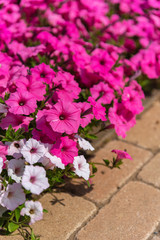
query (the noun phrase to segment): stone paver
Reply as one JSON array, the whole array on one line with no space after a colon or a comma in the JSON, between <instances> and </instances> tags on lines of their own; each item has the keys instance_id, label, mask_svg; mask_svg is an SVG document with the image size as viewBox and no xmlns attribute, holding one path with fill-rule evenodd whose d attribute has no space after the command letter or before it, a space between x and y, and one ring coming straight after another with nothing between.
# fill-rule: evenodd
<instances>
[{"instance_id":1,"label":"stone paver","mask_svg":"<svg viewBox=\"0 0 160 240\"><path fill-rule=\"evenodd\" d=\"M144 167L140 173L139 172L138 178L144 180L146 182L153 184L157 187L160 187L160 153L159 153L145 166Z\"/></svg>"},{"instance_id":2,"label":"stone paver","mask_svg":"<svg viewBox=\"0 0 160 240\"><path fill-rule=\"evenodd\" d=\"M47 194L42 197L40 201L44 207L48 210L48 211L49 212L44 214L44 219L38 222L33 225L34 232L38 235L41 235L41 240L54 240L52 239L61 240L66 240L76 229L80 227L83 222L84 222L97 211L95 205L88 201L82 198L78 197L72 196L66 193L56 193L54 198L51 194ZM56 197L59 201L61 201L56 203Z\"/></svg>"},{"instance_id":3,"label":"stone paver","mask_svg":"<svg viewBox=\"0 0 160 240\"><path fill-rule=\"evenodd\" d=\"M152 156L151 152L148 151L123 142L114 140L114 141L110 142L97 152L95 158L92 159L92 162L103 162L103 159L108 159L112 160L113 156L117 156L113 153L111 153L111 150L115 149L119 149L124 150L125 148L132 157L133 157L133 161L126 159L122 162L124 162L121 168L122 169L115 169L111 170L104 166L97 165L98 169L98 172L94 175L96 176L92 179L93 187L93 188L90 192L87 186L88 191L82 187L77 185L81 185L79 181L77 181L77 184L73 182L72 185L68 184L68 191L71 191L76 194L81 195L85 194L86 197L100 205L110 198L111 195L116 191L118 187L122 186L144 163Z\"/></svg>"},{"instance_id":4,"label":"stone paver","mask_svg":"<svg viewBox=\"0 0 160 240\"><path fill-rule=\"evenodd\" d=\"M160 102L158 101L154 103L154 104L151 108L142 115L141 119L138 119L136 124L127 134L126 140L135 144L142 146L146 148L149 148L155 151L160 147L160 140L159 142L160 136L160 117L159 119L160 113Z\"/></svg>"},{"instance_id":5,"label":"stone paver","mask_svg":"<svg viewBox=\"0 0 160 240\"><path fill-rule=\"evenodd\" d=\"M44 195L40 200L44 208L48 210L48 213L44 213L44 218L32 226L35 234L40 235L40 240L67 240L79 230L76 236L78 240L145 240L149 239L156 240L160 240L159 234L154 236L153 232L160 223L160 190L153 187L160 187L160 153L153 157L152 151L155 152L160 148L160 122L159 118L160 112L160 101L156 100L152 107L145 112L137 121L137 125L127 134L126 142L115 140L105 144L101 149L96 152L92 162L102 163L104 159L112 160L112 157L116 155L110 151L116 149L126 150L132 157L134 161L123 159L124 164L122 165L121 170L117 169L111 170L102 166L98 165L98 171L93 179L90 189L82 180L75 180L66 184L65 189L58 193L48 194ZM16 235L10 236L0 236L0 240L24 240L21 236ZM138 181L132 181L134 176L141 167L142 169L138 175ZM97 214L97 207L91 201L95 202L98 206L102 207ZM112 195L111 201L108 204L107 202ZM68 193L62 192L64 190L68 190ZM133 143L142 147L134 146ZM144 148L151 149L150 152ZM122 187L117 193L117 189ZM104 140L107 137L102 136ZM87 197L84 200L83 196ZM85 224L85 227L80 228ZM70 191L73 195L69 194ZM146 162L147 164L143 167Z\"/></svg>"},{"instance_id":6,"label":"stone paver","mask_svg":"<svg viewBox=\"0 0 160 240\"><path fill-rule=\"evenodd\" d=\"M160 240L160 237L156 236L155 236L151 239L154 240Z\"/></svg>"},{"instance_id":7,"label":"stone paver","mask_svg":"<svg viewBox=\"0 0 160 240\"><path fill-rule=\"evenodd\" d=\"M147 240L157 226L160 219L160 191L150 186L140 182L130 182L119 191L113 198L110 203L100 210L99 214L92 220L78 233L77 238L79 240L116 240Z\"/></svg>"},{"instance_id":8,"label":"stone paver","mask_svg":"<svg viewBox=\"0 0 160 240\"><path fill-rule=\"evenodd\" d=\"M43 206L49 213L44 213L44 217L43 220L37 222L32 226L35 234L40 235L40 240L67 240L70 235L78 228L80 227L82 223L86 221L91 216L96 212L96 208L94 204L82 198L78 197L73 197L66 193L54 193L53 195L49 194L44 195L40 200ZM22 236L0 236L0 240L23 240Z\"/></svg>"},{"instance_id":9,"label":"stone paver","mask_svg":"<svg viewBox=\"0 0 160 240\"><path fill-rule=\"evenodd\" d=\"M9 236L4 236L0 235L0 240L24 240L23 237L18 234L14 234L16 233L13 234Z\"/></svg>"}]
</instances>

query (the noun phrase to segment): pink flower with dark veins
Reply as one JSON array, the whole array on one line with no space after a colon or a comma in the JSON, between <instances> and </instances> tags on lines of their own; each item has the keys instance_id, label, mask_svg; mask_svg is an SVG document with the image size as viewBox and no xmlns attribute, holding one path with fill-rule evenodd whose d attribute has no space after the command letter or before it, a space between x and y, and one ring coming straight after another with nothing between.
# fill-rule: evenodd
<instances>
[{"instance_id":1,"label":"pink flower with dark veins","mask_svg":"<svg viewBox=\"0 0 160 240\"><path fill-rule=\"evenodd\" d=\"M46 111L48 115L46 118L46 119L50 124L50 125L55 132L63 133L72 134L77 132L80 124L80 110L74 103L69 101L65 101L65 99L61 100L59 100L58 103L55 104L51 110Z\"/></svg>"}]
</instances>

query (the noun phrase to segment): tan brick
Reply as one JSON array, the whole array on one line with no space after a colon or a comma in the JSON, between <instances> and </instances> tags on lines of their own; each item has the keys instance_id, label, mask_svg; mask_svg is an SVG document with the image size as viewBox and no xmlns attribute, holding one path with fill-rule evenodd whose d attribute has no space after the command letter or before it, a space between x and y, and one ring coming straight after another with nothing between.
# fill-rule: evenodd
<instances>
[{"instance_id":1,"label":"tan brick","mask_svg":"<svg viewBox=\"0 0 160 240\"><path fill-rule=\"evenodd\" d=\"M14 232L13 234L8 236L4 236L0 235L0 240L24 240L24 238L17 233L15 234Z\"/></svg>"},{"instance_id":2,"label":"tan brick","mask_svg":"<svg viewBox=\"0 0 160 240\"><path fill-rule=\"evenodd\" d=\"M157 226L160 220L160 191L150 186L140 182L130 182L121 189L113 198L110 203L101 209L96 217L92 220L78 233L77 238L79 240L128 240L147 240Z\"/></svg>"},{"instance_id":3,"label":"tan brick","mask_svg":"<svg viewBox=\"0 0 160 240\"><path fill-rule=\"evenodd\" d=\"M143 147L153 149L154 151L158 149L160 146L160 140L159 142L160 136L160 121L159 117L160 113L160 103L158 100L152 107L141 116L141 119L138 119L136 124L127 134L126 140L128 141L136 144Z\"/></svg>"},{"instance_id":4,"label":"tan brick","mask_svg":"<svg viewBox=\"0 0 160 240\"><path fill-rule=\"evenodd\" d=\"M97 165L98 168L98 172L96 173L94 178L92 178L92 188L89 188L85 185L77 181L72 182L72 184L67 184L66 188L73 193L79 195L84 195L91 200L95 201L96 203L101 204L108 200L113 193L117 190L117 188L121 186L153 155L150 152L126 143L119 141L113 140L115 141L110 142L97 152L96 151L96 155L92 160L92 162L103 162L103 159L107 159L106 158L111 160L115 154L110 152L113 149L118 149L122 150L126 149L128 153L132 156L133 160L133 161L126 159L124 159L123 164L120 169L115 169L111 170L104 166Z\"/></svg>"},{"instance_id":5,"label":"tan brick","mask_svg":"<svg viewBox=\"0 0 160 240\"><path fill-rule=\"evenodd\" d=\"M160 240L160 237L156 236L155 236L151 239L154 240Z\"/></svg>"},{"instance_id":6,"label":"tan brick","mask_svg":"<svg viewBox=\"0 0 160 240\"><path fill-rule=\"evenodd\" d=\"M43 206L49 213L44 213L44 217L43 220L37 222L32 226L35 234L40 235L40 240L66 240L76 229L80 227L82 223L86 221L92 215L96 212L96 208L94 204L82 198L78 197L73 197L66 193L56 193L52 194L47 194L43 196L40 200ZM0 240L23 240L22 236L3 236L5 237L0 236Z\"/></svg>"},{"instance_id":7,"label":"tan brick","mask_svg":"<svg viewBox=\"0 0 160 240\"><path fill-rule=\"evenodd\" d=\"M154 184L156 187L160 187L160 153L159 153L145 166L144 167L140 173L139 172L138 178L139 178L145 181L146 182Z\"/></svg>"},{"instance_id":8,"label":"tan brick","mask_svg":"<svg viewBox=\"0 0 160 240\"><path fill-rule=\"evenodd\" d=\"M48 210L48 211L49 212L44 214L44 219L34 224L33 227L34 231L36 234L41 236L40 240L54 240L52 239L61 240L66 240L77 228L91 216L96 212L96 208L95 205L88 201L82 198L78 197L72 196L66 193L57 193L52 196L51 194L47 194L42 197L40 201L42 204L44 208Z\"/></svg>"}]
</instances>

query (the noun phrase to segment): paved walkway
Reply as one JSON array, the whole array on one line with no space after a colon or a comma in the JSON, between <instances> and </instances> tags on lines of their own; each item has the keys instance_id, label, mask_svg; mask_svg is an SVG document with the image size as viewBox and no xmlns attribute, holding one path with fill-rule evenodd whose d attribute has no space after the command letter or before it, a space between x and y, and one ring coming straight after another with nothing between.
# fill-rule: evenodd
<instances>
[{"instance_id":1,"label":"paved walkway","mask_svg":"<svg viewBox=\"0 0 160 240\"><path fill-rule=\"evenodd\" d=\"M112 140L102 146L96 153L92 161L101 162L103 158L112 158L113 154L110 152L113 148L122 150L127 149L128 153L132 156L134 160L124 160L121 170L117 169L112 170L99 166L91 188L88 188L86 184L81 180L77 180L67 184L65 189L59 189L51 194L44 195L41 199L42 204L49 212L44 214L44 219L33 226L35 233L41 235L41 240L160 240L160 101L158 98L141 116L137 121L137 125L129 132L125 140L120 139ZM0 236L0 240L22 240L20 236L4 237Z\"/></svg>"}]
</instances>

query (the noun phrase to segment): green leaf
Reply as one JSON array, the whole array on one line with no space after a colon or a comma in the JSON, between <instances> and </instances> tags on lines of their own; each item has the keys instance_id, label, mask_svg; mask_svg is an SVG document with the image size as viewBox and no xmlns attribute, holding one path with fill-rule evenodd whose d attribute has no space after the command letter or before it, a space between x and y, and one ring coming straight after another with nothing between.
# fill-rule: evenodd
<instances>
[{"instance_id":1,"label":"green leaf","mask_svg":"<svg viewBox=\"0 0 160 240\"><path fill-rule=\"evenodd\" d=\"M4 98L4 100L8 100L10 95L11 94L6 92Z\"/></svg>"},{"instance_id":2,"label":"green leaf","mask_svg":"<svg viewBox=\"0 0 160 240\"><path fill-rule=\"evenodd\" d=\"M87 179L87 184L89 188L90 186L90 184L88 180Z\"/></svg>"},{"instance_id":3,"label":"green leaf","mask_svg":"<svg viewBox=\"0 0 160 240\"><path fill-rule=\"evenodd\" d=\"M31 235L31 240L40 240L40 238L35 236L34 232L33 234L33 230L32 228Z\"/></svg>"},{"instance_id":4,"label":"green leaf","mask_svg":"<svg viewBox=\"0 0 160 240\"><path fill-rule=\"evenodd\" d=\"M109 166L110 162L109 160L105 159L103 159L104 162L106 166Z\"/></svg>"},{"instance_id":5,"label":"green leaf","mask_svg":"<svg viewBox=\"0 0 160 240\"><path fill-rule=\"evenodd\" d=\"M92 178L96 175L93 174L92 176L91 174L89 178Z\"/></svg>"},{"instance_id":6,"label":"green leaf","mask_svg":"<svg viewBox=\"0 0 160 240\"><path fill-rule=\"evenodd\" d=\"M96 136L92 134L86 134L85 137L91 139L97 139L97 136Z\"/></svg>"},{"instance_id":7,"label":"green leaf","mask_svg":"<svg viewBox=\"0 0 160 240\"><path fill-rule=\"evenodd\" d=\"M0 218L0 227L2 227L4 223L5 220L2 218Z\"/></svg>"},{"instance_id":8,"label":"green leaf","mask_svg":"<svg viewBox=\"0 0 160 240\"><path fill-rule=\"evenodd\" d=\"M12 222L9 222L8 226L8 230L9 232L13 232L19 228L19 225Z\"/></svg>"},{"instance_id":9,"label":"green leaf","mask_svg":"<svg viewBox=\"0 0 160 240\"><path fill-rule=\"evenodd\" d=\"M19 221L20 215L20 209L18 208L16 209L15 210L15 216L17 223Z\"/></svg>"},{"instance_id":10,"label":"green leaf","mask_svg":"<svg viewBox=\"0 0 160 240\"><path fill-rule=\"evenodd\" d=\"M120 165L124 164L123 163L122 159L121 161L120 159L115 165L115 167L120 169Z\"/></svg>"},{"instance_id":11,"label":"green leaf","mask_svg":"<svg viewBox=\"0 0 160 240\"><path fill-rule=\"evenodd\" d=\"M23 133L24 133L24 129L22 128L21 128L16 131L13 129L11 125L10 124L6 132L5 136L2 140L2 141L6 141L11 142L17 140L23 139L24 138Z\"/></svg>"},{"instance_id":12,"label":"green leaf","mask_svg":"<svg viewBox=\"0 0 160 240\"><path fill-rule=\"evenodd\" d=\"M0 99L0 103L4 104L5 103L3 99L1 97Z\"/></svg>"},{"instance_id":13,"label":"green leaf","mask_svg":"<svg viewBox=\"0 0 160 240\"><path fill-rule=\"evenodd\" d=\"M92 165L92 172L93 174L97 172L97 168L93 163Z\"/></svg>"},{"instance_id":14,"label":"green leaf","mask_svg":"<svg viewBox=\"0 0 160 240\"><path fill-rule=\"evenodd\" d=\"M45 209L43 209L44 214L45 213L47 213L49 212Z\"/></svg>"}]
</instances>

